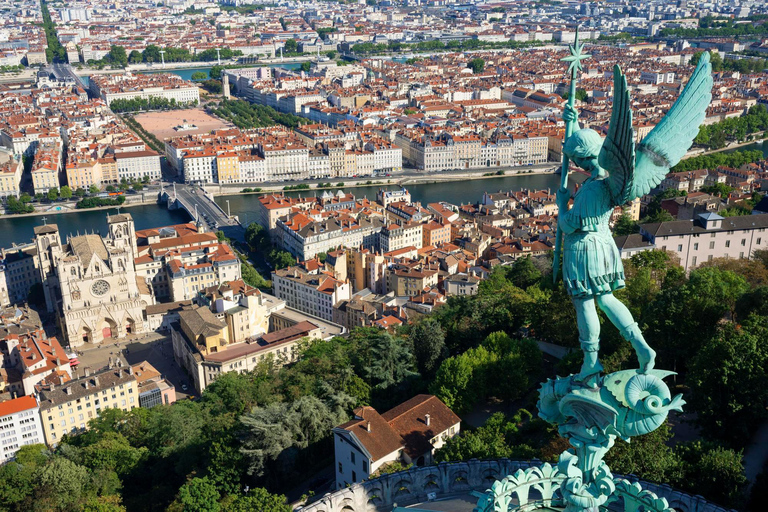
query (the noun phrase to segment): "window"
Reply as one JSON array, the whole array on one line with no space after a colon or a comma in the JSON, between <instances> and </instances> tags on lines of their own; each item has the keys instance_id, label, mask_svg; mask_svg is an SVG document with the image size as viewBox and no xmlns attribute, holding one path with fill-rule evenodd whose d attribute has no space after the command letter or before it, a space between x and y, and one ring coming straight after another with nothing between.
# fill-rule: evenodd
<instances>
[{"instance_id":1,"label":"window","mask_svg":"<svg viewBox=\"0 0 768 512\"><path fill-rule=\"evenodd\" d=\"M741 242L741 246L745 246L746 244L746 239L742 239Z\"/></svg>"},{"instance_id":2,"label":"window","mask_svg":"<svg viewBox=\"0 0 768 512\"><path fill-rule=\"evenodd\" d=\"M353 452L351 452L351 463L354 464L355 464L356 460L355 462L355 453Z\"/></svg>"},{"instance_id":3,"label":"window","mask_svg":"<svg viewBox=\"0 0 768 512\"><path fill-rule=\"evenodd\" d=\"M756 245L760 245L761 243L761 238L758 237L756 240Z\"/></svg>"},{"instance_id":4,"label":"window","mask_svg":"<svg viewBox=\"0 0 768 512\"><path fill-rule=\"evenodd\" d=\"M715 247L715 242L713 241L711 241L709 245L709 249L714 249Z\"/></svg>"},{"instance_id":5,"label":"window","mask_svg":"<svg viewBox=\"0 0 768 512\"><path fill-rule=\"evenodd\" d=\"M727 240L725 244L725 247L728 248L730 247L730 240Z\"/></svg>"},{"instance_id":6,"label":"window","mask_svg":"<svg viewBox=\"0 0 768 512\"><path fill-rule=\"evenodd\" d=\"M342 464L343 463L339 462L338 467L339 473L343 473L343 469Z\"/></svg>"},{"instance_id":7,"label":"window","mask_svg":"<svg viewBox=\"0 0 768 512\"><path fill-rule=\"evenodd\" d=\"M695 266L697 263L697 258L695 255L692 259L692 266Z\"/></svg>"},{"instance_id":8,"label":"window","mask_svg":"<svg viewBox=\"0 0 768 512\"><path fill-rule=\"evenodd\" d=\"M698 245L698 243L694 243L694 250L698 250L699 243Z\"/></svg>"},{"instance_id":9,"label":"window","mask_svg":"<svg viewBox=\"0 0 768 512\"><path fill-rule=\"evenodd\" d=\"M708 255L708 256L707 260L710 261L713 259L713 255Z\"/></svg>"},{"instance_id":10,"label":"window","mask_svg":"<svg viewBox=\"0 0 768 512\"><path fill-rule=\"evenodd\" d=\"M682 252L683 248L683 245L679 244L677 250L678 252Z\"/></svg>"},{"instance_id":11,"label":"window","mask_svg":"<svg viewBox=\"0 0 768 512\"><path fill-rule=\"evenodd\" d=\"M356 473L355 471L352 471L352 481L355 482L357 480Z\"/></svg>"},{"instance_id":12,"label":"window","mask_svg":"<svg viewBox=\"0 0 768 512\"><path fill-rule=\"evenodd\" d=\"M744 257L744 252L740 252L739 257L741 259L745 258Z\"/></svg>"}]
</instances>

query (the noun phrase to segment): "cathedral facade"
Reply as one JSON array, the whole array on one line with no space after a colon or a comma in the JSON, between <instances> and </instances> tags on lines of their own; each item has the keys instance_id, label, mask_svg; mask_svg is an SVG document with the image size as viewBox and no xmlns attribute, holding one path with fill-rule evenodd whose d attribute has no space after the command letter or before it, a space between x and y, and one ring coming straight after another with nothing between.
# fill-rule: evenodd
<instances>
[{"instance_id":1,"label":"cathedral facade","mask_svg":"<svg viewBox=\"0 0 768 512\"><path fill-rule=\"evenodd\" d=\"M88 343L98 343L111 338L122 338L129 334L145 332L144 309L155 302L152 291L143 278L137 276L133 262L138 252L134 223L129 213L107 216L108 235L104 238L99 234L70 235L63 245L58 228L53 224L35 227L35 238L39 268L42 275L43 289L48 310L57 314L61 329L72 348Z\"/></svg>"}]
</instances>

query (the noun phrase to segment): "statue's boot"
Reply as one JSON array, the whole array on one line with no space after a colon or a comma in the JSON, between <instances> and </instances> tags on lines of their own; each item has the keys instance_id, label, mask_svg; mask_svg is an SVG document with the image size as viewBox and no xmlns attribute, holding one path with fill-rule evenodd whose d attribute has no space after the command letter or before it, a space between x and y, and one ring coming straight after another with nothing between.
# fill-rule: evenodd
<instances>
[{"instance_id":1,"label":"statue's boot","mask_svg":"<svg viewBox=\"0 0 768 512\"><path fill-rule=\"evenodd\" d=\"M621 334L631 344L637 355L641 373L646 373L654 368L656 354L654 350L647 344L637 323L636 322L622 329Z\"/></svg>"},{"instance_id":2,"label":"statue's boot","mask_svg":"<svg viewBox=\"0 0 768 512\"><path fill-rule=\"evenodd\" d=\"M599 341L588 341L580 340L580 344L584 355L581 371L574 377L575 381L592 388L596 388L598 383L597 381L600 373L604 369L598 358L599 345Z\"/></svg>"}]
</instances>

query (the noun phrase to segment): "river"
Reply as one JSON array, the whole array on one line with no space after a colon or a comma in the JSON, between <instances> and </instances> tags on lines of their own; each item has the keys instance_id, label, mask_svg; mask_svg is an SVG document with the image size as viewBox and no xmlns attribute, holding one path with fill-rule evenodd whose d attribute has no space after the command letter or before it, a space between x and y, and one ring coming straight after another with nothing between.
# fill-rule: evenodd
<instances>
[{"instance_id":1,"label":"river","mask_svg":"<svg viewBox=\"0 0 768 512\"><path fill-rule=\"evenodd\" d=\"M407 186L414 201L420 201L425 204L442 200L455 204L480 202L484 191L492 192L514 190L525 188L544 189L558 187L559 175L534 175L512 176L466 181L423 184ZM106 215L116 213L116 208L103 210L86 210L75 213L47 214L45 218L47 223L57 223L63 238L70 233L99 232L106 233ZM170 211L160 204L147 204L120 209L133 215L136 230L186 222L190 219L183 210ZM31 241L34 227L43 224L43 216L34 216L22 217L9 215L0 217L0 247L10 248L13 243L21 244ZM253 194L216 197L216 201L225 209L227 199L233 215L238 215L244 223L255 221L255 206L258 196ZM359 197L367 197L374 200L379 186L365 187L343 189ZM302 192L288 192L289 195L307 195L307 191ZM572 175L578 182L584 178L580 175ZM388 188L397 188L391 184ZM313 195L319 191L310 191Z\"/></svg>"},{"instance_id":2,"label":"river","mask_svg":"<svg viewBox=\"0 0 768 512\"><path fill-rule=\"evenodd\" d=\"M414 202L420 202L424 205L442 200L457 205L480 202L484 192L492 192L527 189L550 189L555 190L559 185L559 175L551 174L530 174L532 175L511 176L483 179L410 185L406 187L409 191ZM253 194L245 195L223 196L216 197L216 201L226 212L228 200L232 215L238 215L244 224L256 220L256 203L259 195ZM382 186L377 185L342 189L353 194L358 198L366 197L371 200L375 200L377 192ZM286 195L293 196L322 194L323 191L312 190L287 192ZM572 179L581 182L585 177L580 174L572 174ZM394 185L388 185L383 188L394 189L399 188ZM339 189L333 188L334 193Z\"/></svg>"}]
</instances>

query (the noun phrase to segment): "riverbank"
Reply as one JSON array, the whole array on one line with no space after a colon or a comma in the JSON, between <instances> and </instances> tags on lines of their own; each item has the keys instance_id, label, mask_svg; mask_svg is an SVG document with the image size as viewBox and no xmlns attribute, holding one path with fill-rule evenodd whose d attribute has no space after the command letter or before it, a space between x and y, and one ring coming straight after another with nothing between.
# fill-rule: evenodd
<instances>
[{"instance_id":1,"label":"riverbank","mask_svg":"<svg viewBox=\"0 0 768 512\"><path fill-rule=\"evenodd\" d=\"M696 150L689 151L683 158L683 160L686 159L699 156L729 151L735 151L752 145L759 146L765 143L768 139L759 139L730 145L716 150L710 150L708 151L704 150L700 151Z\"/></svg>"},{"instance_id":2,"label":"riverbank","mask_svg":"<svg viewBox=\"0 0 768 512\"><path fill-rule=\"evenodd\" d=\"M5 219L21 219L19 218L76 213L105 210L118 208L123 209L157 203L156 194L151 192L150 197L146 197L147 194L142 193L140 198L129 201L128 199L121 205L103 206L81 209L77 209L75 206L77 202L71 201L58 204L52 203L45 205L49 209L41 210L36 209L34 212L21 214L3 213L2 216ZM128 197L138 197L138 193L136 196L125 196Z\"/></svg>"},{"instance_id":3,"label":"riverbank","mask_svg":"<svg viewBox=\"0 0 768 512\"><path fill-rule=\"evenodd\" d=\"M250 192L243 192L244 184L212 184L205 187L215 196L223 196L257 194L277 192L305 193L320 192L328 190L349 189L371 187L402 187L414 185L420 185L517 177L529 177L537 175L547 175L555 173L555 162L543 169L504 170L504 174L496 174L496 172L485 169L470 170L462 173L436 173L419 176L410 175L401 177L373 178L363 178L353 179L340 177L317 180L308 184L310 188L285 191L285 187L291 185L286 183L265 185L257 183L248 188L257 188L261 190ZM332 183L331 187L316 188L317 183L328 183ZM494 173L490 175L485 175L490 172ZM342 186L336 185L343 182Z\"/></svg>"}]
</instances>

